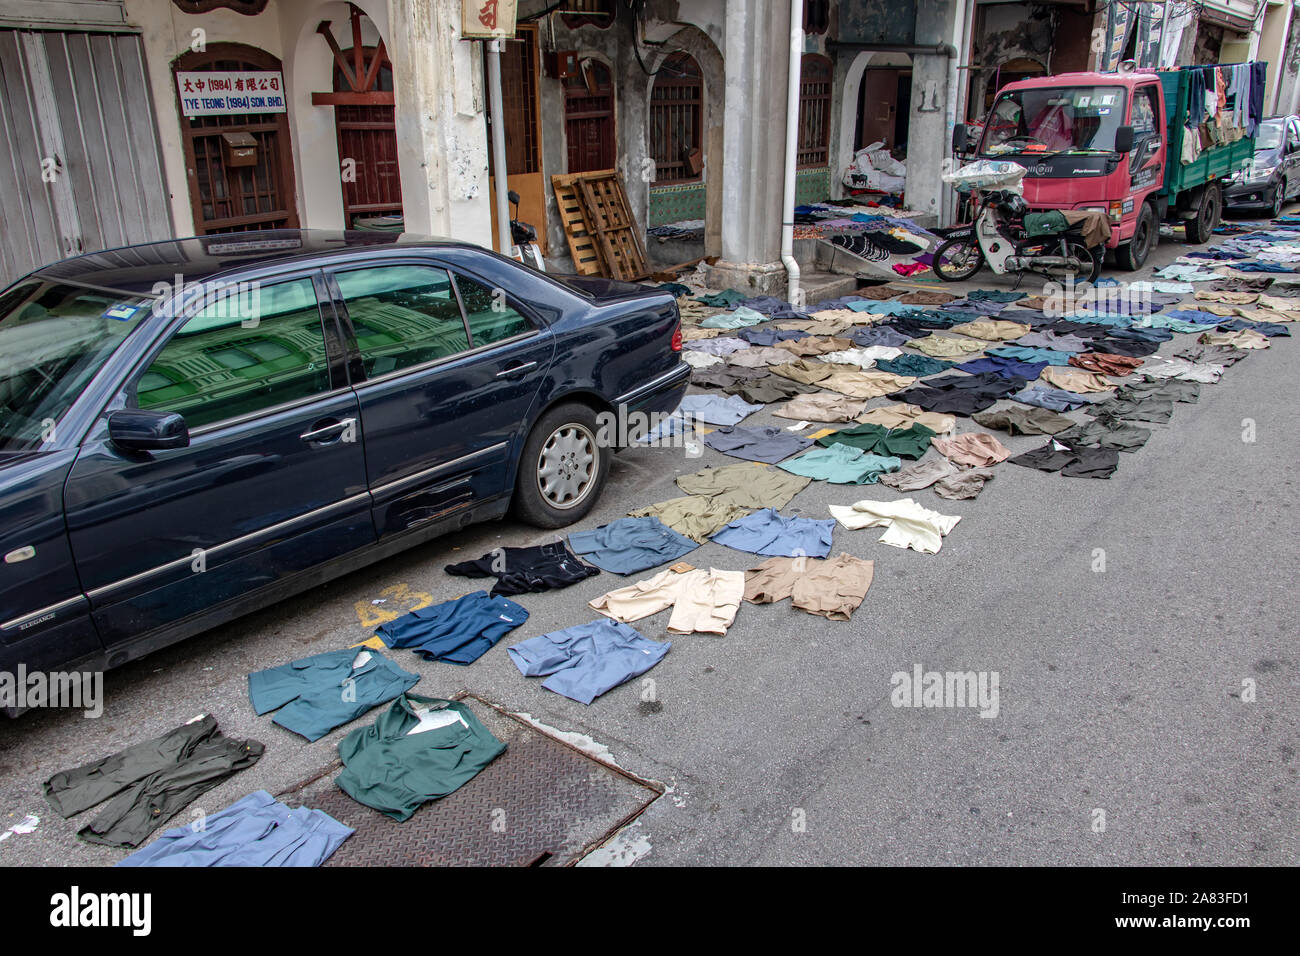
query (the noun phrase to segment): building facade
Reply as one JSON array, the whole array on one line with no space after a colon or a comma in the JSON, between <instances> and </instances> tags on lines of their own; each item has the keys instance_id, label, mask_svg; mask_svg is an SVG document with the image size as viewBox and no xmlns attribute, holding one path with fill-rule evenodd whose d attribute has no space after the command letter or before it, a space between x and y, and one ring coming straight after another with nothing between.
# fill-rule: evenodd
<instances>
[{"instance_id":1,"label":"building facade","mask_svg":"<svg viewBox=\"0 0 1300 956\"><path fill-rule=\"evenodd\" d=\"M1269 113L1296 110L1300 53L1292 0L1212 0L1170 4L1092 0L1029 3L986 0L803 0L794 25L789 2L760 0L519 0L517 32L501 52L507 176L522 219L537 225L544 254L556 269L572 267L551 177L608 169L621 173L631 212L643 229L685 224L680 242L648 244L652 265L708 257L715 285L773 292L785 285L780 253L791 29L801 30L796 184L799 203L844 197L846 172L866 146L888 150L905 167L903 202L923 222L946 222L953 211L940 177L955 122L980 119L1001 82L1042 73L1115 68L1123 58L1148 66L1260 57L1269 60ZM495 189L483 43L461 38L462 0L0 0L1 227L0 278L8 281L43 262L84 251L175 235L204 235L279 227L364 228L450 236L494 245Z\"/></svg>"}]
</instances>

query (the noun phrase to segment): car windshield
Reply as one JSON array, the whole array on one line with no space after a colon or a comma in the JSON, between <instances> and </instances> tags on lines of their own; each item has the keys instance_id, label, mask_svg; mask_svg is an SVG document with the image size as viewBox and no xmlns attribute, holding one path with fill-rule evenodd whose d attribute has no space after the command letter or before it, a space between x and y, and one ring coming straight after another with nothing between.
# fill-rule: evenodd
<instances>
[{"instance_id":1,"label":"car windshield","mask_svg":"<svg viewBox=\"0 0 1300 956\"><path fill-rule=\"evenodd\" d=\"M1257 131L1255 148L1257 152L1269 151L1275 149L1280 145L1283 133L1283 124L1279 122L1265 122L1260 125Z\"/></svg>"},{"instance_id":2,"label":"car windshield","mask_svg":"<svg viewBox=\"0 0 1300 956\"><path fill-rule=\"evenodd\" d=\"M31 450L54 438L54 431L66 411L111 355L151 309L151 298L39 280L24 281L0 295L0 451Z\"/></svg>"},{"instance_id":3,"label":"car windshield","mask_svg":"<svg viewBox=\"0 0 1300 956\"><path fill-rule=\"evenodd\" d=\"M1064 153L1110 152L1114 150L1116 129L1125 122L1125 91L1119 87L1083 87L1057 87L1021 90L1004 93L998 99L989 115L981 151L986 156L1005 156L1010 154L1045 155Z\"/></svg>"}]
</instances>

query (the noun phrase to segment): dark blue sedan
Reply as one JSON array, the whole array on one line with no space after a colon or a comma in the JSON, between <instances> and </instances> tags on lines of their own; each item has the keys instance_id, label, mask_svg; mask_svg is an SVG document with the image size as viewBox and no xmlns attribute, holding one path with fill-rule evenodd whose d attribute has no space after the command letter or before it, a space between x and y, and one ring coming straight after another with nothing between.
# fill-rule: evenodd
<instances>
[{"instance_id":1,"label":"dark blue sedan","mask_svg":"<svg viewBox=\"0 0 1300 956\"><path fill-rule=\"evenodd\" d=\"M666 294L602 279L554 279L470 244L376 234L280 231L188 239L122 248L58 262L19 281L0 298L0 671L112 667L472 522L514 514L539 527L561 527L586 515L602 489L612 451L597 428L600 414L675 410L688 382L676 302Z\"/></svg>"}]
</instances>

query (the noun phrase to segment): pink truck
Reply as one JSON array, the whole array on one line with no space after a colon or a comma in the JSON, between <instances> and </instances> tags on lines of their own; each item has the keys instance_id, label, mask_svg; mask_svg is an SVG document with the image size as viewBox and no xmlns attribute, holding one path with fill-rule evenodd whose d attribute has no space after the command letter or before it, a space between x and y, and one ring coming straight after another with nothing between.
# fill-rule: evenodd
<instances>
[{"instance_id":1,"label":"pink truck","mask_svg":"<svg viewBox=\"0 0 1300 956\"><path fill-rule=\"evenodd\" d=\"M1093 208L1107 213L1112 232L1108 244L1122 269L1139 269L1158 243L1160 222L1183 225L1188 243L1205 243L1218 223L1223 207L1223 180L1252 161L1259 105L1252 106L1251 91L1263 64L1240 64L1153 72L1107 73L1070 73L1009 83L1000 90L976 140L961 123L954 128L953 150L961 156L1014 161L1025 167L1024 198L1033 211ZM1219 72L1229 93L1220 98L1214 87L1211 69Z\"/></svg>"}]
</instances>

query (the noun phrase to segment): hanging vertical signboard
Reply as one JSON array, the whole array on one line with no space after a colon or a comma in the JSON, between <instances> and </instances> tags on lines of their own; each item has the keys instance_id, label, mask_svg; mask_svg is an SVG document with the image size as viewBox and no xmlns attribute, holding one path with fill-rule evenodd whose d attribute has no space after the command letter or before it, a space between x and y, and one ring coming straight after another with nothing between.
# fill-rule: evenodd
<instances>
[{"instance_id":1,"label":"hanging vertical signboard","mask_svg":"<svg viewBox=\"0 0 1300 956\"><path fill-rule=\"evenodd\" d=\"M513 38L516 32L517 10L517 0L461 0L462 10L462 39L494 39Z\"/></svg>"}]
</instances>

